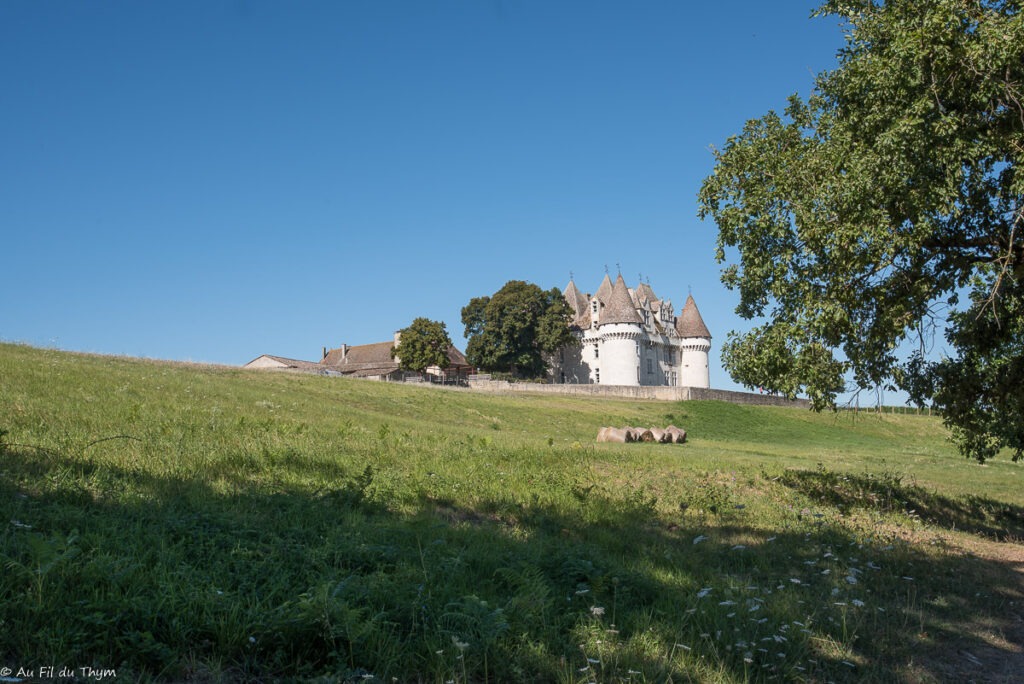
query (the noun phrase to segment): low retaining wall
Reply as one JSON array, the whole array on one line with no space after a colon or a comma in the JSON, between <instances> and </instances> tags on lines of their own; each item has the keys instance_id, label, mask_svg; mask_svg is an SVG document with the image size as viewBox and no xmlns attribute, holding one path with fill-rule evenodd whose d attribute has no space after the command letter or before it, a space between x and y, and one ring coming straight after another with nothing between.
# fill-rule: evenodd
<instances>
[{"instance_id":1,"label":"low retaining wall","mask_svg":"<svg viewBox=\"0 0 1024 684\"><path fill-rule=\"evenodd\" d=\"M749 405L766 405L808 408L810 404L806 399L789 400L783 397L734 391L691 387L599 385L569 384L513 383L503 381L474 379L471 375L469 385L472 390L497 393L526 393L571 396L602 397L665 401L716 400Z\"/></svg>"}]
</instances>

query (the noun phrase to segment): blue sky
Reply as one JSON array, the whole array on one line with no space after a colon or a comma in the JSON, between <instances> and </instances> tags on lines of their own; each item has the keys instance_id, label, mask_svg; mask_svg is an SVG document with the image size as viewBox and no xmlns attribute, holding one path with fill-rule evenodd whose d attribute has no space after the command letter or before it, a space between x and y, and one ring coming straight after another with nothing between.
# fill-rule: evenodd
<instances>
[{"instance_id":1,"label":"blue sky","mask_svg":"<svg viewBox=\"0 0 1024 684\"><path fill-rule=\"evenodd\" d=\"M0 339L61 349L240 365L263 353L316 360L322 347L381 341L419 315L442 321L462 348L461 306L515 278L562 289L573 272L579 288L592 293L608 268L633 286L641 276L680 308L690 290L713 334L712 386L736 388L718 364L717 346L730 330L750 327L733 312L738 298L721 285L714 257L715 225L698 220L696 194L714 164L710 150L795 92L808 95L815 73L833 67L844 40L836 19L809 19L816 2L550 1L124 2L4 1L0 6L0 220L6 259L0 271Z\"/></svg>"}]
</instances>

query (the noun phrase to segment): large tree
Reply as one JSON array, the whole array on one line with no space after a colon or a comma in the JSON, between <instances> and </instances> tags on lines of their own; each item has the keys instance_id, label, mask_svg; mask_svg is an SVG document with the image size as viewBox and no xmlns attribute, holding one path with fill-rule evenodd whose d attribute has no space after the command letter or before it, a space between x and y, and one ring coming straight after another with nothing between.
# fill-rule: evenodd
<instances>
[{"instance_id":1,"label":"large tree","mask_svg":"<svg viewBox=\"0 0 1024 684\"><path fill-rule=\"evenodd\" d=\"M833 0L817 13L842 18L848 38L836 69L818 76L813 93L805 100L793 95L782 117L773 112L750 122L715 153L716 166L700 190L700 214L718 223L718 260L726 263L722 282L739 293L738 313L758 323L749 333L729 335L722 362L737 381L794 396L806 392L817 409L832 407L849 380L859 388L903 388L919 401L931 401L941 412L963 453L983 460L1008 447L1018 460L1024 453L1024 182L1019 166L1024 151L1024 14L1019 0ZM930 347L929 331L944 327L950 355L941 359ZM910 344L918 349L909 360L900 352Z\"/></svg>"},{"instance_id":2,"label":"large tree","mask_svg":"<svg viewBox=\"0 0 1024 684\"><path fill-rule=\"evenodd\" d=\"M469 362L482 370L509 372L518 377L534 378L543 376L548 368L545 356L556 352L564 346L579 344L569 327L572 320L572 312L561 293L555 288L546 291L534 284L515 280L507 283L494 295L474 298L461 310L467 341L466 357Z\"/></svg>"},{"instance_id":3,"label":"large tree","mask_svg":"<svg viewBox=\"0 0 1024 684\"><path fill-rule=\"evenodd\" d=\"M401 331L398 345L392 350L392 355L399 360L400 368L421 373L431 366L446 368L450 365L448 351L452 344L444 323L435 321L419 316L406 328Z\"/></svg>"}]
</instances>

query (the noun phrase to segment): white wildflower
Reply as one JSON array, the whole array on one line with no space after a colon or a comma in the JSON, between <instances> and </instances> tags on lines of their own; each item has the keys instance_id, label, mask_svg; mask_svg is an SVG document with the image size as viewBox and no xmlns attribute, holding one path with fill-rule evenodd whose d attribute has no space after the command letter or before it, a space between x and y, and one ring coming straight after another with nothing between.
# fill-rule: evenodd
<instances>
[{"instance_id":1,"label":"white wildflower","mask_svg":"<svg viewBox=\"0 0 1024 684\"><path fill-rule=\"evenodd\" d=\"M599 617L604 615L605 611L604 607L592 606L590 610L593 616Z\"/></svg>"},{"instance_id":2,"label":"white wildflower","mask_svg":"<svg viewBox=\"0 0 1024 684\"><path fill-rule=\"evenodd\" d=\"M710 587L705 587L707 588L702 588L697 594L697 598L703 598L710 594L712 590Z\"/></svg>"},{"instance_id":3,"label":"white wildflower","mask_svg":"<svg viewBox=\"0 0 1024 684\"><path fill-rule=\"evenodd\" d=\"M845 580L847 583L853 585L858 583L857 579L853 574L846 576Z\"/></svg>"}]
</instances>

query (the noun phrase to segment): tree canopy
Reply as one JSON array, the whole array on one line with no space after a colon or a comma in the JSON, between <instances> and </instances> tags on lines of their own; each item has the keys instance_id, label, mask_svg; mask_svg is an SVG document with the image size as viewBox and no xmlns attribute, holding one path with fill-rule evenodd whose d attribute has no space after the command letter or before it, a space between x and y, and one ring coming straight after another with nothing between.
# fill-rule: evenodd
<instances>
[{"instance_id":1,"label":"tree canopy","mask_svg":"<svg viewBox=\"0 0 1024 684\"><path fill-rule=\"evenodd\" d=\"M400 368L421 373L431 366L446 368L450 365L448 351L452 344L444 323L435 321L419 316L406 328L401 331L398 345L394 348L392 353L399 361Z\"/></svg>"},{"instance_id":2,"label":"tree canopy","mask_svg":"<svg viewBox=\"0 0 1024 684\"><path fill-rule=\"evenodd\" d=\"M737 381L794 396L806 392L816 409L833 407L848 378L859 388L905 389L918 402L930 401L943 415L963 453L984 460L1009 447L1017 460L1024 452L1024 200L1024 178L1018 169L1024 150L1024 17L1021 0L832 0L816 13L842 19L848 39L834 70L819 75L808 99L792 96L783 115L772 112L750 122L715 153L715 168L699 191L700 213L718 224L718 260L725 263L722 282L739 293L738 314L757 323L749 333L730 335L723 349L723 364ZM946 355L934 348L934 330L945 329ZM917 349L909 358L900 352L910 344Z\"/></svg>"},{"instance_id":3,"label":"tree canopy","mask_svg":"<svg viewBox=\"0 0 1024 684\"><path fill-rule=\"evenodd\" d=\"M569 327L572 317L572 311L557 288L545 291L535 284L514 280L508 282L493 295L473 298L461 311L467 339L466 357L469 362L478 368L489 371L507 371L518 377L534 378L543 376L549 367L545 357L568 345L579 344Z\"/></svg>"}]
</instances>

